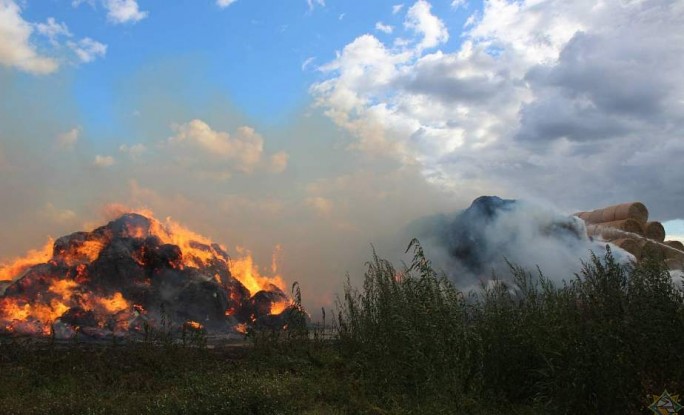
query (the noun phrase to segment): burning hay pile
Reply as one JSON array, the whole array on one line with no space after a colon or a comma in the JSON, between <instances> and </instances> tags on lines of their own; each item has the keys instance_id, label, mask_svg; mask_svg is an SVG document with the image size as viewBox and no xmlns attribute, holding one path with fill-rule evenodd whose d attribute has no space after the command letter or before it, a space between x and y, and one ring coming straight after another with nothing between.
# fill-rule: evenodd
<instances>
[{"instance_id":1,"label":"burning hay pile","mask_svg":"<svg viewBox=\"0 0 684 415\"><path fill-rule=\"evenodd\" d=\"M639 202L633 202L616 205L594 210L589 212L580 212L573 214L586 222L588 235L611 243L634 255L637 261L647 256L653 256L665 260L671 270L684 270L684 244L678 241L667 241L663 225L656 221L648 221L649 214L645 205Z\"/></svg>"},{"instance_id":2,"label":"burning hay pile","mask_svg":"<svg viewBox=\"0 0 684 415\"><path fill-rule=\"evenodd\" d=\"M24 258L11 265L0 268L0 279L6 287L0 297L0 333L40 336L52 335L64 339L80 335L98 339L117 337L140 336L151 329L160 328L171 330L200 329L227 335L241 333L249 326L261 324L280 329L286 322L286 314L297 308L283 291L283 281L278 277L268 278L260 276L250 257L232 260L222 247L169 221L163 224L152 217L129 213L91 232L78 232L59 238L43 253L34 252L36 258Z\"/></svg>"}]
</instances>

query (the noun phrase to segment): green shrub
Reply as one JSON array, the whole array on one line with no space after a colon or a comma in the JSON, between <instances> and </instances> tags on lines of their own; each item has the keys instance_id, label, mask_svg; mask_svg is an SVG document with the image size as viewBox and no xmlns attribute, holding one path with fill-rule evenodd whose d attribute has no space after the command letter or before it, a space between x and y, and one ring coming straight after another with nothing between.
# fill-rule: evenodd
<instances>
[{"instance_id":1,"label":"green shrub","mask_svg":"<svg viewBox=\"0 0 684 415\"><path fill-rule=\"evenodd\" d=\"M361 291L354 289L348 281L343 296L338 302L340 349L364 386L380 397L401 394L429 400L431 396L447 396L458 406L473 400L501 405L532 405L544 412L621 414L639 412L649 404L646 397L666 390L684 392L684 359L679 351L684 349L684 297L673 285L664 264L656 259L629 265L618 264L609 249L603 258L592 256L579 273L557 287L538 270L537 276L511 264L512 284L497 280L466 296L433 269L416 240L408 246L415 251L412 264L399 272L387 261L372 253Z\"/></svg>"}]
</instances>

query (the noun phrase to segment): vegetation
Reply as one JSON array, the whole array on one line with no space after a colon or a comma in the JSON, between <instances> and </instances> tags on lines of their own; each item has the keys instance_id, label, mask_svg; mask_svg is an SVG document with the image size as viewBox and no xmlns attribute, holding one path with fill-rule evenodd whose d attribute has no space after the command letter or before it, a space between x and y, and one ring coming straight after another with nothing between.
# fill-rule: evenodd
<instances>
[{"instance_id":1,"label":"vegetation","mask_svg":"<svg viewBox=\"0 0 684 415\"><path fill-rule=\"evenodd\" d=\"M155 336L143 343L123 345L88 345L30 344L14 339L0 344L0 396L3 414L63 413L379 414L414 414L437 413L489 414L590 413L613 414L643 413L652 400L648 396L664 391L684 393L684 306L683 294L674 288L664 264L654 260L622 267L610 254L584 264L581 274L557 287L539 271L534 275L511 264L512 284L497 280L474 293L462 293L432 268L416 240L409 247L415 253L413 262L399 270L373 253L362 288L357 289L348 282L338 303L333 323L308 332L301 312L293 312L289 332L253 331L249 335L252 347L232 346L210 349L201 333L187 333L177 342ZM298 305L302 301L297 285L292 289Z\"/></svg>"}]
</instances>

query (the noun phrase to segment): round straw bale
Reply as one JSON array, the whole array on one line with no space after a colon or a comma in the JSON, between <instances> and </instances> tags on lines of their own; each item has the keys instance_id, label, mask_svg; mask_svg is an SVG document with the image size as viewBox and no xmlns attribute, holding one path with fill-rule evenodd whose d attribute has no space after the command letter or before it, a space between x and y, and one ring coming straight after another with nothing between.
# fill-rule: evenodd
<instances>
[{"instance_id":1,"label":"round straw bale","mask_svg":"<svg viewBox=\"0 0 684 415\"><path fill-rule=\"evenodd\" d=\"M669 258L665 260L665 262L669 270L684 270L684 260L683 260L679 258Z\"/></svg>"},{"instance_id":2,"label":"round straw bale","mask_svg":"<svg viewBox=\"0 0 684 415\"><path fill-rule=\"evenodd\" d=\"M664 243L672 248L679 250L684 252L684 243L681 242L676 240L672 240L670 241L664 241Z\"/></svg>"},{"instance_id":3,"label":"round straw bale","mask_svg":"<svg viewBox=\"0 0 684 415\"><path fill-rule=\"evenodd\" d=\"M641 248L641 254L640 259L652 258L658 260L664 260L664 254L660 244L650 240L643 238L638 241Z\"/></svg>"},{"instance_id":4,"label":"round straw bale","mask_svg":"<svg viewBox=\"0 0 684 415\"><path fill-rule=\"evenodd\" d=\"M663 251L665 258L680 258L684 261L684 252L681 251L671 247L671 246L666 245L662 245Z\"/></svg>"},{"instance_id":5,"label":"round straw bale","mask_svg":"<svg viewBox=\"0 0 684 415\"><path fill-rule=\"evenodd\" d=\"M638 258L641 256L641 247L638 242L634 239L630 238L622 238L620 239L612 240L611 243L628 252Z\"/></svg>"},{"instance_id":6,"label":"round straw bale","mask_svg":"<svg viewBox=\"0 0 684 415\"><path fill-rule=\"evenodd\" d=\"M602 210L598 209L600 210L595 210L589 213L589 214L586 220L590 223L600 223L604 222L603 218L603 214Z\"/></svg>"},{"instance_id":7,"label":"round straw bale","mask_svg":"<svg viewBox=\"0 0 684 415\"><path fill-rule=\"evenodd\" d=\"M633 219L642 223L646 223L648 216L648 210L641 202L632 202L630 203L625 203L594 210L590 212L579 212L576 214L587 222L592 223L603 223L629 219Z\"/></svg>"},{"instance_id":8,"label":"round straw bale","mask_svg":"<svg viewBox=\"0 0 684 415\"><path fill-rule=\"evenodd\" d=\"M616 209L618 205L614 206L610 206L602 209L600 209L601 215L601 222L611 222L617 220L615 215Z\"/></svg>"},{"instance_id":9,"label":"round straw bale","mask_svg":"<svg viewBox=\"0 0 684 415\"><path fill-rule=\"evenodd\" d=\"M577 212L572 215L572 216L576 216L585 221L587 221L590 214L590 212Z\"/></svg>"},{"instance_id":10,"label":"round straw bale","mask_svg":"<svg viewBox=\"0 0 684 415\"><path fill-rule=\"evenodd\" d=\"M629 234L621 230L605 226L602 226L605 224L588 224L587 227L587 236L594 237L606 241L610 241L618 239L625 238L629 236Z\"/></svg>"},{"instance_id":11,"label":"round straw bale","mask_svg":"<svg viewBox=\"0 0 684 415\"><path fill-rule=\"evenodd\" d=\"M633 219L627 219L623 220L619 220L611 222L607 222L599 224L602 228L611 228L639 235L643 235L643 225L639 222Z\"/></svg>"},{"instance_id":12,"label":"round straw bale","mask_svg":"<svg viewBox=\"0 0 684 415\"><path fill-rule=\"evenodd\" d=\"M646 223L648 219L648 211L646 207L643 203L637 202L632 202L630 203L626 203L609 207L610 208L614 208L614 216L613 220L634 219L642 223Z\"/></svg>"},{"instance_id":13,"label":"round straw bale","mask_svg":"<svg viewBox=\"0 0 684 415\"><path fill-rule=\"evenodd\" d=\"M652 221L654 222L647 222L644 227L644 234L647 238L655 240L661 242L663 242L665 238L665 230L662 224L659 222Z\"/></svg>"}]
</instances>

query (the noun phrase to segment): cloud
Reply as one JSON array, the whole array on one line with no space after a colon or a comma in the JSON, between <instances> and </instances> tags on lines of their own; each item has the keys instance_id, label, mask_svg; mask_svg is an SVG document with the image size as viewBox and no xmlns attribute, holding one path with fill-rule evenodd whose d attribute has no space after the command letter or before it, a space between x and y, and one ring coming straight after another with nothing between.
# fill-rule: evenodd
<instances>
[{"instance_id":1,"label":"cloud","mask_svg":"<svg viewBox=\"0 0 684 415\"><path fill-rule=\"evenodd\" d=\"M375 29L382 32L387 34L391 34L393 31L393 27L390 25L386 25L381 22L376 22L375 27Z\"/></svg>"},{"instance_id":2,"label":"cloud","mask_svg":"<svg viewBox=\"0 0 684 415\"><path fill-rule=\"evenodd\" d=\"M314 57L309 57L305 59L301 66L301 70L303 71L307 70L310 65L314 62L316 58Z\"/></svg>"},{"instance_id":3,"label":"cloud","mask_svg":"<svg viewBox=\"0 0 684 415\"><path fill-rule=\"evenodd\" d=\"M550 1L546 2L494 0L486 1L483 10L470 16L460 44L453 50L433 50L445 47L449 29L424 0L414 3L407 12L404 26L413 32L412 39L394 38L384 43L367 34L350 40L335 60L320 65L325 78L310 87L316 102L333 121L357 137L348 147L369 154L389 154L406 164L418 163L429 181L452 191L476 185L486 189L502 189L512 196L550 199L564 209L587 208L638 198L654 206L654 213L663 219L677 215L684 193L675 183L684 183L684 170L676 168L684 156L684 147L678 141L684 128L684 78L680 69L684 66L684 47L680 29L684 24L684 9L675 2L664 0L637 2Z\"/></svg>"},{"instance_id":4,"label":"cloud","mask_svg":"<svg viewBox=\"0 0 684 415\"><path fill-rule=\"evenodd\" d=\"M281 151L270 156L270 158L268 166L269 170L273 173L283 173L287 168L288 163L289 159L289 155L285 152Z\"/></svg>"},{"instance_id":5,"label":"cloud","mask_svg":"<svg viewBox=\"0 0 684 415\"><path fill-rule=\"evenodd\" d=\"M62 148L73 148L80 136L82 129L79 125L66 132L57 135L56 138L57 145Z\"/></svg>"},{"instance_id":6,"label":"cloud","mask_svg":"<svg viewBox=\"0 0 684 415\"><path fill-rule=\"evenodd\" d=\"M420 48L432 48L447 41L449 37L448 31L443 21L431 13L431 6L427 1L419 0L407 11L407 17L405 23L405 27L419 34L423 37L420 43Z\"/></svg>"},{"instance_id":7,"label":"cloud","mask_svg":"<svg viewBox=\"0 0 684 415\"><path fill-rule=\"evenodd\" d=\"M111 166L115 164L115 160L112 156L108 156L96 155L92 164L96 167L101 168L106 168Z\"/></svg>"},{"instance_id":8,"label":"cloud","mask_svg":"<svg viewBox=\"0 0 684 415\"><path fill-rule=\"evenodd\" d=\"M56 207L51 203L48 202L41 210L39 214L44 217L50 221L57 223L64 223L73 224L73 223L77 217L76 213L72 210L68 209L60 209Z\"/></svg>"},{"instance_id":9,"label":"cloud","mask_svg":"<svg viewBox=\"0 0 684 415\"><path fill-rule=\"evenodd\" d=\"M135 23L145 18L150 14L146 11L141 11L136 0L103 0L104 7L107 9L107 17L109 21L115 24Z\"/></svg>"},{"instance_id":10,"label":"cloud","mask_svg":"<svg viewBox=\"0 0 684 415\"><path fill-rule=\"evenodd\" d=\"M88 4L92 7L96 6L95 5L95 0L72 0L72 7L78 7L82 4L84 3Z\"/></svg>"},{"instance_id":11,"label":"cloud","mask_svg":"<svg viewBox=\"0 0 684 415\"><path fill-rule=\"evenodd\" d=\"M455 9L462 8L460 7L466 8L468 7L468 3L467 0L452 0L451 5L452 8Z\"/></svg>"},{"instance_id":12,"label":"cloud","mask_svg":"<svg viewBox=\"0 0 684 415\"><path fill-rule=\"evenodd\" d=\"M191 152L182 155L189 163L191 158L198 160L213 160L220 166L228 171L236 171L247 174L253 173L257 169L263 167L274 172L283 172L287 165L287 154L281 153L272 156L266 163L263 159L264 149L264 138L252 128L247 126L239 127L234 134L214 130L205 122L197 118L186 123L173 125L172 127L176 134L167 140L171 146Z\"/></svg>"},{"instance_id":13,"label":"cloud","mask_svg":"<svg viewBox=\"0 0 684 415\"><path fill-rule=\"evenodd\" d=\"M141 143L137 143L131 146L124 144L119 147L119 151L122 153L127 154L133 159L137 159L147 151L147 147Z\"/></svg>"},{"instance_id":14,"label":"cloud","mask_svg":"<svg viewBox=\"0 0 684 415\"><path fill-rule=\"evenodd\" d=\"M58 69L59 65L55 59L41 55L38 51L35 45L30 42L30 37L33 31L32 24L24 20L21 15L21 8L12 0L0 0L0 64L34 74L41 75L52 73Z\"/></svg>"},{"instance_id":15,"label":"cloud","mask_svg":"<svg viewBox=\"0 0 684 415\"><path fill-rule=\"evenodd\" d=\"M397 4L392 6L392 14L397 14L403 9L404 5L405 4Z\"/></svg>"},{"instance_id":16,"label":"cloud","mask_svg":"<svg viewBox=\"0 0 684 415\"><path fill-rule=\"evenodd\" d=\"M37 29L38 33L47 37L53 45L58 45L57 39L62 36L67 37L71 37L72 35L67 26L64 22L58 23L56 21L53 17L49 17L45 23L39 23L35 24L35 28Z\"/></svg>"},{"instance_id":17,"label":"cloud","mask_svg":"<svg viewBox=\"0 0 684 415\"><path fill-rule=\"evenodd\" d=\"M324 197L316 196L318 197L310 197L305 200L305 204L314 211L317 215L324 216L330 216L334 208L334 204L331 200Z\"/></svg>"},{"instance_id":18,"label":"cloud","mask_svg":"<svg viewBox=\"0 0 684 415\"><path fill-rule=\"evenodd\" d=\"M323 7L325 7L325 1L323 0L306 0L308 5L309 11L313 11L314 7L317 5Z\"/></svg>"},{"instance_id":19,"label":"cloud","mask_svg":"<svg viewBox=\"0 0 684 415\"><path fill-rule=\"evenodd\" d=\"M103 57L106 55L107 45L101 43L89 38L85 38L75 42L66 42L70 49L71 48L78 58L81 63L88 63L93 61L99 57Z\"/></svg>"},{"instance_id":20,"label":"cloud","mask_svg":"<svg viewBox=\"0 0 684 415\"><path fill-rule=\"evenodd\" d=\"M216 2L217 6L221 8L225 8L236 2L238 0L216 0Z\"/></svg>"}]
</instances>

